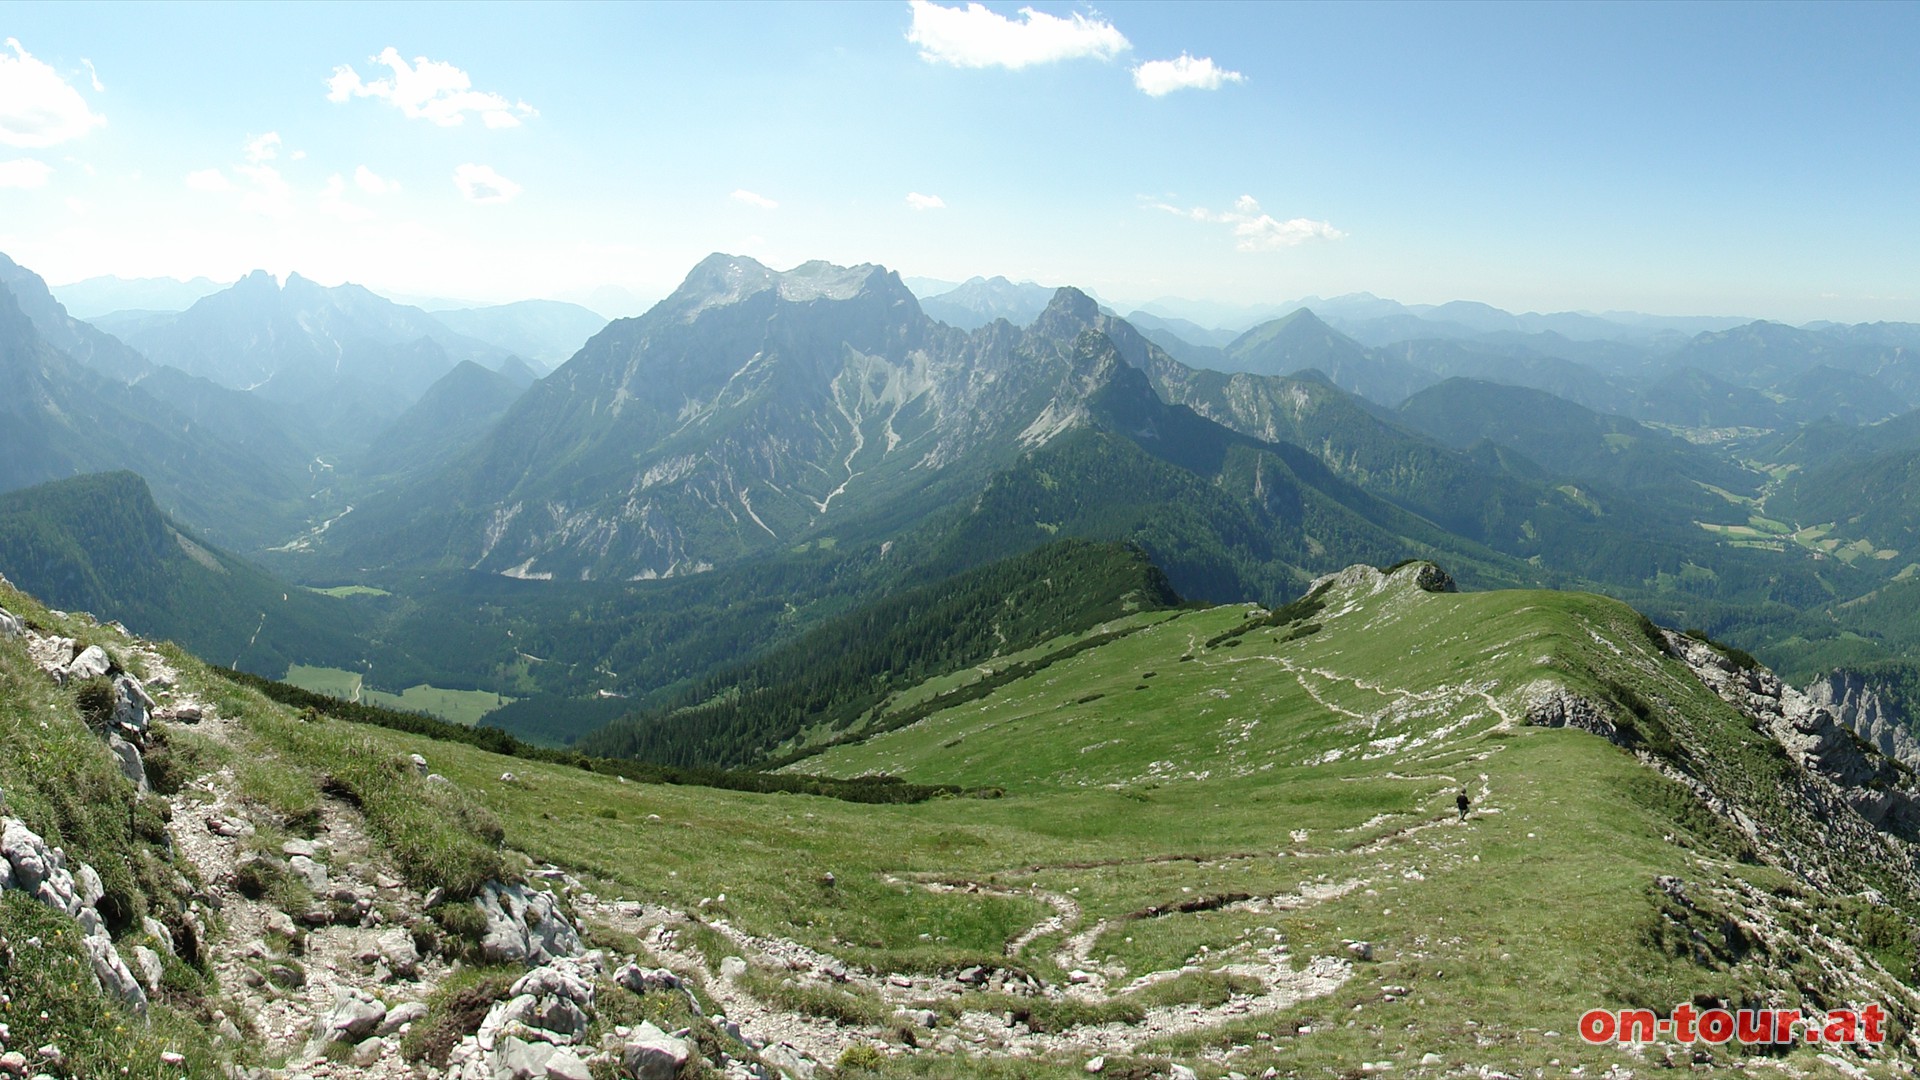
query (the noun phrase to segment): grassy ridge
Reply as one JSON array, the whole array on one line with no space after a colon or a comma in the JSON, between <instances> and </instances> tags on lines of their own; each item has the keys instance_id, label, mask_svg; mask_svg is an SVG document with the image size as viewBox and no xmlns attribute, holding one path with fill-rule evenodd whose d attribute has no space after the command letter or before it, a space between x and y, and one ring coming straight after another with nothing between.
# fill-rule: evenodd
<instances>
[{"instance_id":1,"label":"grassy ridge","mask_svg":"<svg viewBox=\"0 0 1920 1080\"><path fill-rule=\"evenodd\" d=\"M1318 634L1244 606L1182 611L936 709L916 723L825 752L813 765L850 778L883 768L922 785L1003 784L1006 797L879 804L670 784L633 784L565 760L491 753L484 733L402 716L387 727L309 716L179 657L186 684L217 698L294 787L342 777L371 805L416 796L395 764L421 752L468 805L415 819L375 807L367 817L388 844L408 829L445 829L441 843L489 845L487 820L506 849L573 869L598 896L650 901L820 949L876 971L952 972L970 964L1012 968L1064 984L1068 966L1093 965L1113 984L1196 968L1086 1008L1034 1005L979 991L937 1000L936 1011L1028 1012L1009 1032L1073 1030L1074 1022L1204 1008L1245 985L1223 966L1251 963L1282 941L1296 970L1314 958L1350 959L1348 939L1371 941L1374 954L1328 994L1148 1042L1143 1052L1196 1063L1202 1074L1348 1075L1357 1062L1387 1060L1408 1077L1491 1064L1507 1072L1646 1067L1645 1057L1579 1043L1572 1024L1592 1005L1667 1007L1698 996L1795 1001L1839 999L1822 964L1752 946L1744 954L1717 946L1723 921L1769 910L1787 932L1901 962L1907 898L1890 890L1871 920L1854 897L1858 872L1840 866L1828 890L1761 862L1690 792L1599 737L1517 724L1530 688L1544 680L1600 696L1620 689L1662 711L1695 776L1737 796L1776 836L1811 850L1764 737L1656 649L1633 610L1597 596L1530 591L1450 595L1335 585L1308 614ZM879 1075L1079 1077L1090 1051L1023 1060L879 1058ZM884 1017L889 1007L858 987L808 997L758 968L743 983L788 1006L853 1018ZM1055 912L1040 894L1071 898L1078 917L1011 956L1007 944ZM1470 784L1475 818L1453 822L1452 794ZM731 946L688 931L716 968ZM1824 1068L1801 1046L1788 1059L1817 1076ZM1655 883L1681 879L1685 904ZM1871 993L1895 1001L1901 991L1889 980Z\"/></svg>"},{"instance_id":2,"label":"grassy ridge","mask_svg":"<svg viewBox=\"0 0 1920 1080\"><path fill-rule=\"evenodd\" d=\"M551 763L645 783L679 784L764 793L806 793L857 802L915 802L941 795L964 794L964 789L948 785L905 784L892 777L870 776L849 779L728 770L660 766L625 760L594 757L584 753L532 745L498 728L465 726L422 714L352 702L250 674L217 667L208 671L312 717L323 716L422 736L435 741L461 743L507 757Z\"/></svg>"},{"instance_id":3,"label":"grassy ridge","mask_svg":"<svg viewBox=\"0 0 1920 1080\"><path fill-rule=\"evenodd\" d=\"M663 707L616 721L577 744L586 753L684 766L737 766L753 761L812 726L844 729L901 690L942 675L1134 612L1163 609L1179 599L1143 551L1130 545L1063 541L899 594L832 621L758 659L725 669L691 685Z\"/></svg>"}]
</instances>

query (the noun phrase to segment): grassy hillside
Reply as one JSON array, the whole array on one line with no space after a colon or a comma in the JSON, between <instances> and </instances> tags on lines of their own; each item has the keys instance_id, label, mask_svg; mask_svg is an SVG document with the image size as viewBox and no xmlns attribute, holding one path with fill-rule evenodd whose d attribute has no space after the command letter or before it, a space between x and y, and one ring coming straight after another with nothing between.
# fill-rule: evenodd
<instances>
[{"instance_id":1,"label":"grassy hillside","mask_svg":"<svg viewBox=\"0 0 1920 1080\"><path fill-rule=\"evenodd\" d=\"M122 622L140 634L179 641L213 662L278 676L292 663L349 659L360 655L351 608L342 600L286 585L250 564L198 540L159 510L142 478L128 471L86 475L0 495L0 571L49 604Z\"/></svg>"},{"instance_id":2,"label":"grassy hillside","mask_svg":"<svg viewBox=\"0 0 1920 1080\"><path fill-rule=\"evenodd\" d=\"M1271 612L1240 606L1176 612L1073 655L1007 657L1031 667L998 685L999 663L948 675L913 694L930 704L977 681L985 692L860 743L830 747L799 767L852 776L883 770L920 782L999 787L1003 794L886 805L647 783L289 710L166 649L185 690L214 702L249 752L230 764L253 799L296 821L345 791L409 882L463 885L525 865L516 851L580 880L567 894L598 940L632 950L660 912L680 913L654 944L707 994L733 994L727 1013L750 1025L773 1021L845 1076L1074 1078L1097 1052L1114 1075L1160 1075L1175 1061L1203 1075L1342 1076L1383 1061L1404 1077L1659 1064L1693 1065L1692 1051L1583 1046L1571 1032L1589 1006L1669 1006L1698 997L1791 1004L1878 1000L1896 1015L1901 1038L1913 1027L1910 849L1861 835L1802 801L1811 788L1776 744L1706 688L1629 607L1588 594L1427 592L1441 577L1419 563L1391 574L1350 570L1308 599ZM1639 756L1587 731L1526 725L1575 694L1630 731ZM892 1017L904 1005L931 1010L933 1028L903 1033ZM800 976L823 953L848 965L845 982ZM1803 1045L1784 1059L1804 1076L1831 1072ZM425 784L403 761L416 752L452 784ZM0 601L45 626L53 616L4 589ZM1698 1048L1721 1068L1743 1064L1733 1050ZM117 633L59 622L123 650ZM1474 815L1457 822L1453 797L1466 786ZM30 716L46 691L14 690ZM170 743L212 753L184 729Z\"/></svg>"},{"instance_id":3,"label":"grassy hillside","mask_svg":"<svg viewBox=\"0 0 1920 1080\"><path fill-rule=\"evenodd\" d=\"M890 696L933 678L1136 612L1165 609L1180 600L1141 549L1122 545L1064 541L929 585L906 591L836 619L755 660L727 667L694 683L654 710L621 719L580 741L582 752L676 765L735 766L752 761L813 726L842 731L883 705Z\"/></svg>"}]
</instances>

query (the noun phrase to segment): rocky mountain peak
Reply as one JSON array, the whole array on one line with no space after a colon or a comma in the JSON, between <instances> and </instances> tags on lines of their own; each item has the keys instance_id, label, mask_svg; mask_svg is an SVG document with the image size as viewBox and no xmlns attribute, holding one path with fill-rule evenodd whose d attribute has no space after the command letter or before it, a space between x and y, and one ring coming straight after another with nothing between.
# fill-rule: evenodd
<instances>
[{"instance_id":1,"label":"rocky mountain peak","mask_svg":"<svg viewBox=\"0 0 1920 1080\"><path fill-rule=\"evenodd\" d=\"M255 269L237 281L231 288L232 292L250 295L260 295L277 294L281 288L273 275L263 269Z\"/></svg>"},{"instance_id":2,"label":"rocky mountain peak","mask_svg":"<svg viewBox=\"0 0 1920 1080\"><path fill-rule=\"evenodd\" d=\"M678 311L683 319L690 319L707 308L733 303L774 286L776 277L773 271L752 258L715 252L695 265L680 285L661 305L662 309Z\"/></svg>"},{"instance_id":3,"label":"rocky mountain peak","mask_svg":"<svg viewBox=\"0 0 1920 1080\"><path fill-rule=\"evenodd\" d=\"M1032 330L1035 335L1060 340L1073 340L1081 331L1095 328L1100 324L1101 314L1098 304L1088 295L1076 288L1068 286L1058 289L1046 308L1033 323Z\"/></svg>"}]
</instances>

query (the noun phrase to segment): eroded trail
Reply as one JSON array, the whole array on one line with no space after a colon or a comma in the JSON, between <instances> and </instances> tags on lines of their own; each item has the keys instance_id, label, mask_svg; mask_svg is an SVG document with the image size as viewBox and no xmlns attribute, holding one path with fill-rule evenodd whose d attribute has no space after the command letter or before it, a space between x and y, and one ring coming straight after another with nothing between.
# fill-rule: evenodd
<instances>
[{"instance_id":1,"label":"eroded trail","mask_svg":"<svg viewBox=\"0 0 1920 1080\"><path fill-rule=\"evenodd\" d=\"M1350 960L1327 955L1296 962L1278 929L1260 944L1250 941L1216 953L1206 963L1141 974L1117 988L1108 985L1126 972L1101 970L1090 957L1101 936L1126 924L1173 912L1138 913L1085 926L1081 904L1068 894L1035 887L1013 888L950 878L910 882L925 890L1041 900L1053 911L1007 943L1006 955L1019 959L1035 944L1065 934L1048 959L1071 976L1064 985L1050 985L1018 971L977 967L943 975L864 971L833 956L788 939L749 934L723 920L708 920L658 905L597 898L579 905L582 916L639 937L663 964L692 977L748 1039L767 1045L783 1044L818 1060L831 1061L856 1042L884 1040L891 1032L878 1027L827 1019L776 1006L749 991L746 983L770 977L801 988L839 989L869 996L911 1018L971 994L995 993L1016 999L1071 1000L1092 1005L1106 1004L1191 973L1217 973L1254 981L1259 988L1216 1004L1169 1004L1144 1007L1138 1020L1077 1026L1060 1033L1039 1032L1012 1020L1005 1006L967 1008L925 1035L919 1050L1028 1056L1047 1053L1136 1052L1158 1039L1213 1027L1251 1015L1278 1011L1336 990L1353 974ZM1278 896L1238 897L1206 909L1262 913L1292 912L1342 896L1365 883L1357 879L1328 884L1310 883ZM719 935L733 952L716 975L709 973L707 957L689 941L698 929ZM909 883L889 876L889 884Z\"/></svg>"},{"instance_id":2,"label":"eroded trail","mask_svg":"<svg viewBox=\"0 0 1920 1080\"><path fill-rule=\"evenodd\" d=\"M387 1005L389 1021L377 1027L378 1042L365 1043L351 1063L352 1075L391 1080L438 1074L401 1060L399 1038L450 969L440 957L420 954L402 920L425 907L423 898L384 868L357 809L332 798L321 799L314 836L269 843L263 837L280 826L265 809L243 798L232 766L197 776L168 800L174 813L168 827L178 852L191 863L204 885L203 902L218 912L217 928L202 945L232 1009L214 1018L215 1030L230 1043L254 1042L268 1061L284 1061L287 1080L340 1074L312 1044L318 1023L334 1009L341 994L364 993ZM166 713L197 717L190 729L241 754L250 752L239 724L183 693L162 694ZM254 886L268 862L290 864L304 889L294 910L283 910L273 890L262 894ZM177 685L177 678L160 655L146 651L140 658L162 684Z\"/></svg>"}]
</instances>

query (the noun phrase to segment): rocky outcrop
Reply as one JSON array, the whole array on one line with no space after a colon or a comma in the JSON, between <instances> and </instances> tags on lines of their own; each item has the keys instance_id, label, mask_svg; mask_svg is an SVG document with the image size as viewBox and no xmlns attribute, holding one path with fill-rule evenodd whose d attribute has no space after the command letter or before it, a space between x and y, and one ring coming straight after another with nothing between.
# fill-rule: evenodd
<instances>
[{"instance_id":1,"label":"rocky outcrop","mask_svg":"<svg viewBox=\"0 0 1920 1080\"><path fill-rule=\"evenodd\" d=\"M1521 696L1526 708L1525 721L1529 726L1552 727L1569 727L1595 734L1621 745L1629 745L1630 741L1619 729L1609 708L1593 699L1575 693L1560 683L1541 679L1524 689Z\"/></svg>"},{"instance_id":2,"label":"rocky outcrop","mask_svg":"<svg viewBox=\"0 0 1920 1080\"><path fill-rule=\"evenodd\" d=\"M71 638L37 634L0 608L0 637L11 636L5 630L10 622L26 640L30 657L57 685L100 678L110 678L111 703L99 732L124 775L141 793L149 790L143 757L156 704L139 678L124 670L99 644L82 648Z\"/></svg>"},{"instance_id":3,"label":"rocky outcrop","mask_svg":"<svg viewBox=\"0 0 1920 1080\"><path fill-rule=\"evenodd\" d=\"M1366 564L1356 564L1315 579L1308 588L1308 595L1329 591L1367 595L1376 594L1391 588L1400 587L1435 593L1458 592L1457 583L1446 571L1431 562L1416 559L1385 571Z\"/></svg>"},{"instance_id":4,"label":"rocky outcrop","mask_svg":"<svg viewBox=\"0 0 1920 1080\"><path fill-rule=\"evenodd\" d=\"M560 911L552 894L531 889L525 885L488 882L472 902L488 925L481 941L481 952L489 962L539 964L581 954L582 945L577 931Z\"/></svg>"},{"instance_id":5,"label":"rocky outcrop","mask_svg":"<svg viewBox=\"0 0 1920 1080\"><path fill-rule=\"evenodd\" d=\"M1841 722L1832 710L1790 686L1765 667L1745 666L1708 643L1670 631L1662 631L1669 653L1684 661L1700 680L1724 700L1751 718L1758 728L1779 743L1797 765L1832 783L1847 804L1875 828L1911 840L1920 839L1920 792L1912 788L1912 776Z\"/></svg>"},{"instance_id":6,"label":"rocky outcrop","mask_svg":"<svg viewBox=\"0 0 1920 1080\"><path fill-rule=\"evenodd\" d=\"M105 892L98 873L83 861L70 869L63 849L51 846L18 819L0 818L0 890L17 889L75 920L81 930L93 972L102 990L144 1016L147 1010L147 993L120 955L97 908Z\"/></svg>"},{"instance_id":7,"label":"rocky outcrop","mask_svg":"<svg viewBox=\"0 0 1920 1080\"><path fill-rule=\"evenodd\" d=\"M507 998L492 1005L476 1033L465 1037L449 1056L448 1080L586 1080L592 1074L579 1048L587 1032L595 1002L595 979L604 971L602 954L594 952L581 956L556 958L527 972L511 986Z\"/></svg>"},{"instance_id":8,"label":"rocky outcrop","mask_svg":"<svg viewBox=\"0 0 1920 1080\"><path fill-rule=\"evenodd\" d=\"M1880 750L1883 755L1920 771L1920 743L1911 726L1912 720L1901 707L1884 696L1869 677L1858 672L1838 670L1809 684L1804 693L1815 705L1827 708L1841 723Z\"/></svg>"}]
</instances>

